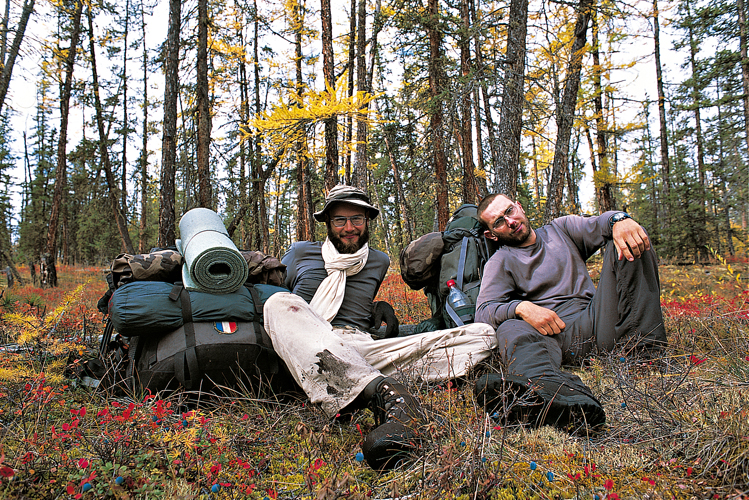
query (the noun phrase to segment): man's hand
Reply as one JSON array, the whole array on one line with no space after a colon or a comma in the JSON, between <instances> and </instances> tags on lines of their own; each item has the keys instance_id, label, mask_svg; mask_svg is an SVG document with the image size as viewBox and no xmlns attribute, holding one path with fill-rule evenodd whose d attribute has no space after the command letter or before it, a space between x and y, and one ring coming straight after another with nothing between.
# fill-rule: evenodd
<instances>
[{"instance_id":1,"label":"man's hand","mask_svg":"<svg viewBox=\"0 0 749 500\"><path fill-rule=\"evenodd\" d=\"M648 236L642 227L638 223L631 219L624 219L615 223L612 230L613 239L617 249L618 261L625 257L628 261L632 261L636 258L640 258L643 253L651 248Z\"/></svg>"},{"instance_id":2,"label":"man's hand","mask_svg":"<svg viewBox=\"0 0 749 500\"><path fill-rule=\"evenodd\" d=\"M533 304L533 302L523 301L515 308L515 314L535 328L540 333L544 335L552 335L560 333L564 329L566 325L553 310Z\"/></svg>"},{"instance_id":3,"label":"man's hand","mask_svg":"<svg viewBox=\"0 0 749 500\"><path fill-rule=\"evenodd\" d=\"M373 303L373 319L374 321L373 328L378 329L383 321L385 322L386 326L385 336L382 338L389 338L397 336L399 332L399 321L396 316L393 307L388 303L383 301L379 301Z\"/></svg>"}]
</instances>

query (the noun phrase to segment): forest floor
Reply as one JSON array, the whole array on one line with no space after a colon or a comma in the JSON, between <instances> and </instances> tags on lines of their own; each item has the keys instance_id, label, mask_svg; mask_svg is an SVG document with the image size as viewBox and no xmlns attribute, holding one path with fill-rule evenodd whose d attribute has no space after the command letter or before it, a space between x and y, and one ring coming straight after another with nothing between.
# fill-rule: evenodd
<instances>
[{"instance_id":1,"label":"forest floor","mask_svg":"<svg viewBox=\"0 0 749 500\"><path fill-rule=\"evenodd\" d=\"M0 498L240 498L275 499L464 498L688 499L749 498L749 293L743 278L747 265L721 262L708 266L661 266L662 302L670 345L661 359L643 363L623 350L594 358L585 367L570 367L590 386L606 408L607 424L600 434L574 436L551 427L523 428L485 413L472 396L475 374L460 382L428 386L406 380L441 424L427 426L421 453L411 464L381 475L360 461L361 442L374 423L371 412L360 410L349 420L331 421L302 398L277 398L250 388L197 400L182 392L163 396L118 394L82 387L63 375L69 360L95 357L104 324L95 304L106 289L103 269L60 266L60 288L42 289L29 284L5 290L0 300ZM382 287L380 298L393 303L402 323L414 323L429 316L423 293L409 290L394 272Z\"/></svg>"}]
</instances>

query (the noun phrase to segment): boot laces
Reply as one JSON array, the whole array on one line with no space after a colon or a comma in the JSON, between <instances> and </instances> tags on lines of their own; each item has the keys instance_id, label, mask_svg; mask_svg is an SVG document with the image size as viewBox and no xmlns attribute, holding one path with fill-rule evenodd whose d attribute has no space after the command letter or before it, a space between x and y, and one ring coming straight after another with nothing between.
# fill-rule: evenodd
<instances>
[{"instance_id":1,"label":"boot laces","mask_svg":"<svg viewBox=\"0 0 749 500\"><path fill-rule=\"evenodd\" d=\"M393 419L398 418L403 414L407 413L407 409L401 406L406 404L405 397L399 393L397 389L388 383L384 383L373 396L371 402L371 409L374 414L375 420L377 426L381 425Z\"/></svg>"}]
</instances>

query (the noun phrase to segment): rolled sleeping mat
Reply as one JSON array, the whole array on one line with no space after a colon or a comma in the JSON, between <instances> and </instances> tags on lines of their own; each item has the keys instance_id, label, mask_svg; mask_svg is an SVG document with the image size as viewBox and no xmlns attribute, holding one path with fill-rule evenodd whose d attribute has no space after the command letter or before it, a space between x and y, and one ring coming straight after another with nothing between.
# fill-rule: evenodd
<instances>
[{"instance_id":1,"label":"rolled sleeping mat","mask_svg":"<svg viewBox=\"0 0 749 500\"><path fill-rule=\"evenodd\" d=\"M247 263L230 238L222 220L216 212L205 208L195 208L184 214L179 223L181 238L176 241L176 246L184 258L182 273L183 284L187 290L217 294L232 293L239 289L247 279L249 271Z\"/></svg>"}]
</instances>

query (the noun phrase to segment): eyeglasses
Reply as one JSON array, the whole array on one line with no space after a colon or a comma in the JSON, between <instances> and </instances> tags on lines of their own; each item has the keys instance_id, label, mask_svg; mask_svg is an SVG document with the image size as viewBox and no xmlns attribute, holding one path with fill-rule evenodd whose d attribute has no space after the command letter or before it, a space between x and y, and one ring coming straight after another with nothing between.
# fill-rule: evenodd
<instances>
[{"instance_id":1,"label":"eyeglasses","mask_svg":"<svg viewBox=\"0 0 749 500\"><path fill-rule=\"evenodd\" d=\"M351 221L352 225L356 227L363 226L367 219L364 215L356 215L358 216L346 217L341 216L337 217L332 217L331 221L334 227L341 228L346 225L347 221Z\"/></svg>"},{"instance_id":2,"label":"eyeglasses","mask_svg":"<svg viewBox=\"0 0 749 500\"><path fill-rule=\"evenodd\" d=\"M496 231L502 228L506 223L506 218L511 217L516 213L517 209L517 205L513 201L513 204L508 207L505 211L503 215L497 218L494 222L492 228Z\"/></svg>"}]
</instances>

